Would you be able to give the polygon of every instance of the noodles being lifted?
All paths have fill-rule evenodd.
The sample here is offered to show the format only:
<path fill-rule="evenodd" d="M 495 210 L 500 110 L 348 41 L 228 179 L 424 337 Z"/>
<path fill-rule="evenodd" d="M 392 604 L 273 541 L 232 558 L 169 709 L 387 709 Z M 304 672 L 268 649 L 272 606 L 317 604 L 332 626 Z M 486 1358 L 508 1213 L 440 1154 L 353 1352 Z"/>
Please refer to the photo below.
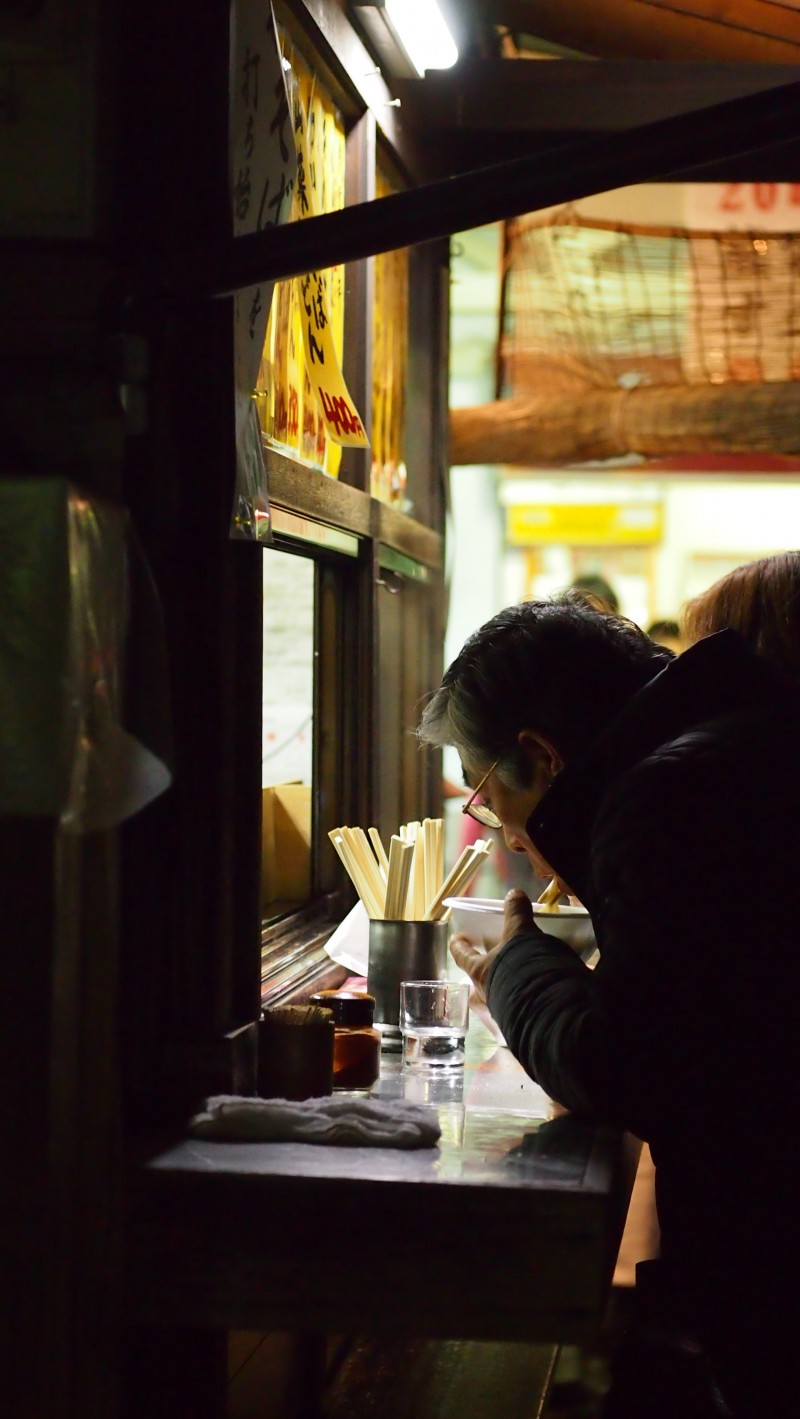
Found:
<path fill-rule="evenodd" d="M 556 878 L 554 876 L 550 882 L 537 899 L 537 904 L 542 906 L 546 911 L 553 912 L 558 912 L 560 909 L 559 899 L 562 894 L 562 890 Z"/>

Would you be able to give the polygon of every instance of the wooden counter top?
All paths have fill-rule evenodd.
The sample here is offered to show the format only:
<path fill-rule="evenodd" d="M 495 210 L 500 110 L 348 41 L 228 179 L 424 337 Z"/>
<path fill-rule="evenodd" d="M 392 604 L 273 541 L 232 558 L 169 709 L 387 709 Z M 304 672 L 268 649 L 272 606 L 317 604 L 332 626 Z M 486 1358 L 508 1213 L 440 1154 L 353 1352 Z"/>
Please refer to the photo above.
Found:
<path fill-rule="evenodd" d="M 396 1334 L 401 1329 L 422 1336 L 485 1339 L 580 1341 L 592 1333 L 602 1315 L 639 1153 L 634 1140 L 568 1116 L 549 1121 L 550 1101 L 478 1020 L 472 1019 L 464 1075 L 452 1081 L 403 1075 L 396 1057 L 385 1056 L 377 1095 L 401 1097 L 438 1109 L 443 1136 L 435 1149 L 346 1148 L 305 1144 L 225 1143 L 186 1139 L 152 1156 L 131 1179 L 130 1319 L 149 1324 Z"/>

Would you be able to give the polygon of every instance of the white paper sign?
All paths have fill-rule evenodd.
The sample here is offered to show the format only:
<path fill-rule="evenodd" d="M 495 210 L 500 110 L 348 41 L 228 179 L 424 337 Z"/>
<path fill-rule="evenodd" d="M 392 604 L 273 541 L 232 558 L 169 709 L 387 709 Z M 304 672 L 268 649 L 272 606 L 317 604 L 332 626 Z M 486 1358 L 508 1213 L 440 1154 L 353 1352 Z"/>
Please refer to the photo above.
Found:
<path fill-rule="evenodd" d="M 800 183 L 779 182 L 729 183 L 699 183 L 687 184 L 685 190 L 685 214 L 687 223 L 691 228 L 710 231 L 741 230 L 755 233 L 764 232 L 790 232 L 800 230 Z"/>

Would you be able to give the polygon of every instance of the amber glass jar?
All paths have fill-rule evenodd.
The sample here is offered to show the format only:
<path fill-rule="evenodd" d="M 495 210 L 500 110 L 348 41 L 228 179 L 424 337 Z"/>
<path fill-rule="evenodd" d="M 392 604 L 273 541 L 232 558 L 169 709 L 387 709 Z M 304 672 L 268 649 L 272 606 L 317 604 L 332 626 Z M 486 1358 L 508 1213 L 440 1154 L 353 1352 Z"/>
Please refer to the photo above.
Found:
<path fill-rule="evenodd" d="M 309 1003 L 332 1011 L 335 1030 L 334 1037 L 333 1090 L 367 1090 L 378 1080 L 380 1069 L 381 1035 L 373 1025 L 375 1005 L 374 997 L 364 992 L 324 990 L 311 995 Z"/>

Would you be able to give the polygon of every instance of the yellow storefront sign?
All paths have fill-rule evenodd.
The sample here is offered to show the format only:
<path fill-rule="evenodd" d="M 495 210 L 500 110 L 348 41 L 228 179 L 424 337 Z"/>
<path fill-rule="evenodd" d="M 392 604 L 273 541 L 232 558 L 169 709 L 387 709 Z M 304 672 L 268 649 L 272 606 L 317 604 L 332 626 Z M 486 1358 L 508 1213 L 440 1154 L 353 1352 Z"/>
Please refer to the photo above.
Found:
<path fill-rule="evenodd" d="M 508 544 L 516 546 L 550 543 L 573 545 L 644 545 L 659 542 L 663 534 L 663 508 L 661 501 L 615 503 L 549 503 L 516 505 L 507 508 L 506 537 Z"/>

